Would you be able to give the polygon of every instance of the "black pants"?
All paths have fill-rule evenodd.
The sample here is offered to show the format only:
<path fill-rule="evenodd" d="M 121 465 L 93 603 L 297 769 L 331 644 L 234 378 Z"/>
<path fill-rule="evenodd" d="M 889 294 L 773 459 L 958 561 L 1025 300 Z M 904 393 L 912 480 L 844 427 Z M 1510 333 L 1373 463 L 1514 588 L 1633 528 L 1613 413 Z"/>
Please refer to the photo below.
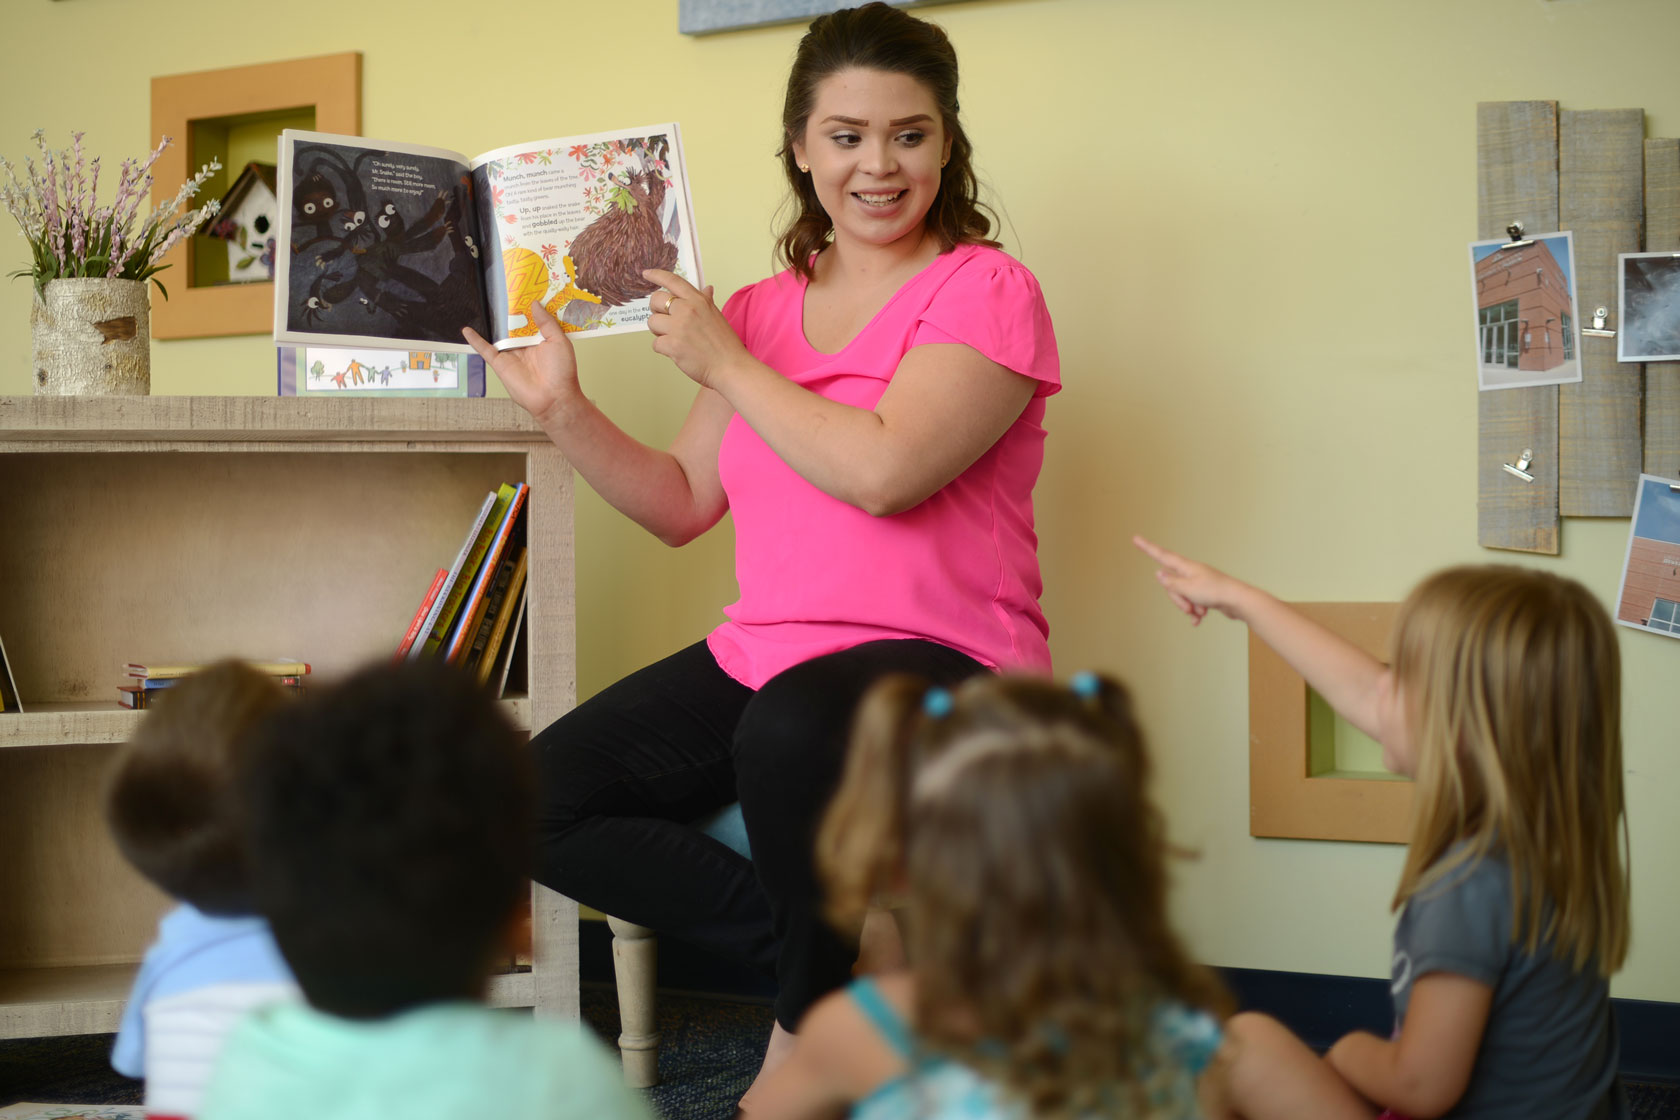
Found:
<path fill-rule="evenodd" d="M 622 679 L 550 726 L 533 739 L 542 780 L 538 880 L 596 909 L 764 969 L 777 979 L 776 1020 L 791 1030 L 814 1000 L 847 982 L 857 950 L 823 922 L 812 858 L 814 831 L 839 779 L 854 707 L 868 685 L 889 672 L 912 672 L 946 685 L 984 670 L 978 662 L 951 648 L 918 639 L 873 642 L 797 665 L 771 679 L 756 693 L 722 672 L 703 641 Z M 754 856 L 750 862 L 686 823 L 739 799 Z"/>

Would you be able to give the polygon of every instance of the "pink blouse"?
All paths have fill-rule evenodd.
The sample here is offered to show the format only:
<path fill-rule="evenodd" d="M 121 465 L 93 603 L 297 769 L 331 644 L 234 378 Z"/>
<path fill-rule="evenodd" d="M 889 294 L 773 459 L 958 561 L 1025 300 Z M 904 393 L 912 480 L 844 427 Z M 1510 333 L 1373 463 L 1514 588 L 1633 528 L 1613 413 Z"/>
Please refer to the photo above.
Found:
<path fill-rule="evenodd" d="M 815 351 L 803 333 L 805 281 L 789 270 L 738 291 L 722 311 L 754 357 L 827 400 L 873 409 L 909 349 L 922 344 L 961 343 L 1040 384 L 1020 418 L 972 466 L 922 503 L 899 514 L 877 518 L 820 491 L 789 468 L 738 414 L 731 419 L 720 446 L 719 469 L 735 524 L 738 598 L 707 642 L 721 669 L 752 689 L 796 663 L 878 639 L 921 638 L 948 645 L 993 668 L 1049 669 L 1048 627 L 1038 602 L 1041 589 L 1031 495 L 1043 461 L 1045 398 L 1060 389 L 1060 368 L 1053 328 L 1039 285 L 1027 268 L 1000 250 L 965 243 L 936 259 L 901 288 L 856 338 L 834 355 Z"/>

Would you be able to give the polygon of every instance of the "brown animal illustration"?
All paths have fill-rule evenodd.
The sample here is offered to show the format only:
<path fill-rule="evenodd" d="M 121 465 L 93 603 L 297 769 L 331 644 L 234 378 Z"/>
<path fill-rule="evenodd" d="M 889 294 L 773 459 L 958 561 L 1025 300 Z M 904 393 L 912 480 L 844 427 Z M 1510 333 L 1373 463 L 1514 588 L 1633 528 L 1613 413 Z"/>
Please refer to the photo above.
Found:
<path fill-rule="evenodd" d="M 629 211 L 614 205 L 583 229 L 571 243 L 567 254 L 576 266 L 576 286 L 597 297 L 603 307 L 621 306 L 650 296 L 659 287 L 642 278 L 642 270 L 652 268 L 671 270 L 678 260 L 678 247 L 667 240 L 659 218 L 666 191 L 664 180 L 655 170 L 633 174 L 625 188 L 635 204 Z M 560 316 L 564 321 L 579 325 L 602 314 L 600 308 L 585 302 L 568 302 Z"/>

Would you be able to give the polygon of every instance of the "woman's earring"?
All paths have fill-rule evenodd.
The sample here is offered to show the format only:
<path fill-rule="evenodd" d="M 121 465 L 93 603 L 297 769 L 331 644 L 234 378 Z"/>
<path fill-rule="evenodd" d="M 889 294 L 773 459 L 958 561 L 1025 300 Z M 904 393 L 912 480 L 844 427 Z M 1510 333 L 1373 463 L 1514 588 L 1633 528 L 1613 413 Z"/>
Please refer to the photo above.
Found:
<path fill-rule="evenodd" d="M 809 173 L 810 169 L 808 165 L 801 163 L 797 165 L 798 169 L 801 173 Z"/>

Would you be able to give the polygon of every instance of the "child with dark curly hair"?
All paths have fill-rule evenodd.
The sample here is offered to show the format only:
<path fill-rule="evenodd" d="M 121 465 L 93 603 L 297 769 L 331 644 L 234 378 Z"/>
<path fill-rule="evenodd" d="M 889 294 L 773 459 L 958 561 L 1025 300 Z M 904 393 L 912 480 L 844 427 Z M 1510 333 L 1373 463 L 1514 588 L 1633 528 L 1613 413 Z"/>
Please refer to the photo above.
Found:
<path fill-rule="evenodd" d="M 491 966 L 510 933 L 534 853 L 534 776 L 527 746 L 487 693 L 455 668 L 419 662 L 373 667 L 276 715 L 257 739 L 243 780 L 255 895 L 310 1004 L 267 1008 L 246 1019 L 229 1041 L 201 1112 L 203 1120 L 401 1116 L 409 1120 L 498 1115 L 586 1120 L 647 1117 L 645 1106 L 624 1086 L 617 1064 L 582 1025 L 483 1006 Z"/>
<path fill-rule="evenodd" d="M 117 846 L 131 864 L 178 903 L 160 922 L 157 939 L 147 952 L 125 1009 L 110 1061 L 119 1073 L 145 1079 L 145 1107 L 152 1118 L 194 1116 L 223 1044 L 238 1019 L 251 1008 L 276 999 L 297 1000 L 297 989 L 265 923 L 256 913 L 251 896 L 244 839 L 236 802 L 236 775 L 257 724 L 287 701 L 274 680 L 241 662 L 216 663 L 167 689 L 117 754 L 107 791 L 106 818 Z"/>
<path fill-rule="evenodd" d="M 1219 1046 L 1224 994 L 1209 972 L 1192 963 L 1165 919 L 1167 845 L 1162 818 L 1146 794 L 1149 762 L 1126 689 L 1110 679 L 1080 673 L 1068 689 L 1038 678 L 982 675 L 948 691 L 907 675 L 885 679 L 865 696 L 840 789 L 822 824 L 816 850 L 836 923 L 855 923 L 868 902 L 889 891 L 908 900 L 910 970 L 861 979 L 818 1003 L 801 1023 L 792 1056 L 767 1077 L 753 1111 L 782 1118 L 849 1115 L 874 1120 L 1063 1116 L 1186 1118 L 1201 1116 L 1199 1076 Z"/>

